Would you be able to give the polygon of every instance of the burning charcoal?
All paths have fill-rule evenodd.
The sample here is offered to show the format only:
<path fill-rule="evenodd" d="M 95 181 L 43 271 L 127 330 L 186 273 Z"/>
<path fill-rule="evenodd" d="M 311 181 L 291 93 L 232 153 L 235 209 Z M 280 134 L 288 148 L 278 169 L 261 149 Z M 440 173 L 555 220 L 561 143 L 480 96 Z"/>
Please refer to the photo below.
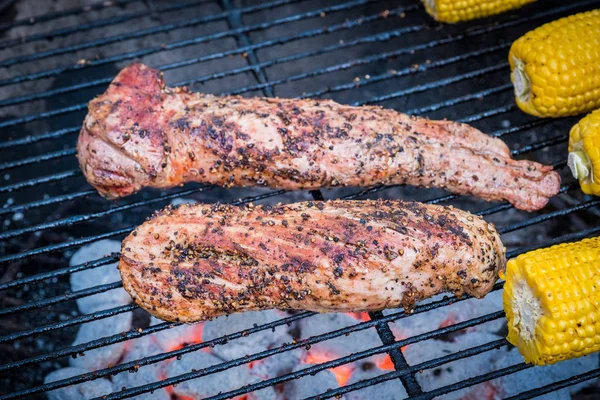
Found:
<path fill-rule="evenodd" d="M 108 380 L 103 378 L 98 379 L 92 380 L 75 385 L 66 386 L 46 393 L 49 400 L 83 400 L 102 396 L 114 392 L 112 383 Z M 44 380 L 44 384 L 57 381 L 84 374 L 90 372 L 86 370 L 78 368 L 67 367 L 52 372 L 47 375 Z"/>
<path fill-rule="evenodd" d="M 281 353 L 256 361 L 249 363 L 253 374 L 260 378 L 261 380 L 265 380 L 283 375 L 292 371 L 294 367 L 298 365 L 306 356 L 306 351 L 303 349 L 294 349 Z"/>
<path fill-rule="evenodd" d="M 485 352 L 481 354 L 449 363 L 437 368 L 425 370 L 421 373 L 416 374 L 416 378 L 426 392 L 431 390 L 502 368 L 496 366 L 497 357 L 502 357 L 506 350 Z M 405 355 L 409 364 L 417 363 L 441 357 L 483 344 L 498 340 L 498 336 L 487 332 L 471 331 L 456 337 L 453 342 L 448 341 L 432 340 L 413 344 L 406 347 Z M 445 395 L 443 399 L 460 399 L 475 389 L 473 387 Z M 502 387 L 488 387 L 472 393 L 473 396 L 484 393 L 496 393 L 502 395 Z"/>
<path fill-rule="evenodd" d="M 186 344 L 198 343 L 202 343 L 203 328 L 204 322 L 192 324 L 186 324 L 166 329 L 155 333 L 154 336 L 159 344 L 163 349 L 165 351 L 171 351 L 181 347 Z M 152 316 L 150 320 L 150 325 L 152 326 L 166 322 Z"/>
<path fill-rule="evenodd" d="M 434 309 L 426 312 L 414 314 L 390 324 L 391 329 L 402 338 L 408 337 L 427 332 L 485 315 L 502 310 L 502 291 L 496 291 L 490 293 L 481 299 L 469 299 L 446 306 Z M 481 332 L 494 333 L 498 333 L 506 324 L 504 318 L 500 318 L 493 321 L 478 325 L 469 329 Z M 441 340 L 451 340 L 457 334 L 451 334 Z M 436 297 L 431 301 L 438 301 L 445 296 L 441 295 Z M 504 337 L 506 334 L 499 334 L 497 338 Z"/>
<path fill-rule="evenodd" d="M 319 314 L 300 320 L 301 337 L 304 339 L 314 336 L 355 325 L 369 318 L 365 313 L 328 313 L 326 314 Z M 353 332 L 348 336 L 344 335 L 328 340 L 323 343 L 340 356 L 344 356 L 378 346 L 382 344 L 380 339 L 374 327 Z"/>
<path fill-rule="evenodd" d="M 350 392 L 345 395 L 348 400 L 376 399 L 385 400 L 393 400 L 408 397 L 401 382 L 397 379 L 392 380 L 383 382 L 379 384 L 367 387 L 356 391 Z M 357 363 L 356 367 L 347 384 L 351 384 L 378 376 L 394 370 L 393 365 L 389 356 L 379 355 Z"/>
<path fill-rule="evenodd" d="M 132 313 L 128 312 L 86 323 L 80 326 L 73 345 L 85 343 L 117 334 L 130 330 L 131 328 Z M 119 342 L 114 344 L 87 351 L 84 355 L 69 359 L 71 366 L 86 369 L 92 371 L 108 367 L 116 364 L 121 357 L 125 347 L 125 342 Z"/>
<path fill-rule="evenodd" d="M 120 275 L 117 269 L 117 263 L 113 263 L 95 268 L 89 269 L 79 272 L 73 273 L 70 278 L 71 290 L 77 291 L 100 285 L 102 285 L 120 281 Z M 79 310 L 83 313 L 90 313 L 115 307 L 128 304 L 132 301 L 131 298 L 123 288 L 118 288 L 109 291 L 90 296 L 83 297 L 76 300 Z M 119 252 L 121 243 L 113 240 L 101 240 L 85 246 L 84 246 L 74 253 L 70 260 L 70 265 L 72 266 L 99 259 L 114 252 Z"/>
<path fill-rule="evenodd" d="M 235 367 L 213 374 L 182 382 L 173 387 L 173 394 L 180 396 L 187 396 L 193 399 L 201 399 L 222 392 L 233 390 L 250 383 L 252 378 L 247 366 Z M 166 368 L 166 377 L 169 378 L 194 371 L 198 371 L 216 364 L 222 363 L 222 361 L 210 352 L 201 351 L 197 351 L 182 356 L 181 360 L 175 360 L 168 364 Z"/>
<path fill-rule="evenodd" d="M 307 375 L 297 379 L 288 382 L 285 386 L 285 397 L 291 399 L 302 399 L 320 394 L 330 389 L 334 389 L 339 387 L 338 380 L 333 372 L 329 370 L 325 370 L 313 375 Z M 311 365 L 303 364 L 299 364 L 292 370 L 296 372 L 307 368 Z"/>
<path fill-rule="evenodd" d="M 116 390 L 121 390 L 124 388 L 130 388 L 156 382 L 164 379 L 166 366 L 172 359 L 139 367 L 135 372 L 123 372 L 117 375 L 112 380 Z M 138 360 L 145 357 L 163 353 L 163 349 L 159 344 L 154 335 L 147 335 L 128 342 L 128 347 L 121 363 L 125 363 Z M 156 390 L 152 393 L 149 392 L 133 397 L 139 400 L 147 399 L 154 400 L 169 400 L 170 396 L 166 389 L 162 388 Z"/>
<path fill-rule="evenodd" d="M 287 332 L 290 328 L 286 325 L 276 327 L 274 331 L 269 329 L 253 333 L 247 336 L 236 339 L 222 345 L 218 345 L 214 347 L 213 352 L 219 357 L 225 360 L 229 360 L 268 349 L 282 344 L 291 341 L 291 337 Z M 229 334 L 241 331 L 251 328 L 255 325 L 260 325 L 286 317 L 282 312 L 275 310 L 266 310 L 268 311 L 249 312 L 220 317 L 205 323 L 203 333 L 203 339 L 206 341 Z"/>
<path fill-rule="evenodd" d="M 553 365 L 529 368 L 493 381 L 496 385 L 502 387 L 504 397 L 512 396 L 524 391 L 529 390 L 562 380 L 564 380 L 576 375 L 591 371 L 597 368 L 600 360 L 599 352 L 584 357 L 562 361 Z M 517 348 L 512 348 L 508 351 L 504 348 L 495 353 L 495 362 L 493 368 L 495 370 L 523 362 L 523 359 Z M 543 400 L 570 400 L 572 395 L 580 390 L 584 387 L 589 386 L 589 382 L 585 382 L 574 385 L 544 395 Z"/>

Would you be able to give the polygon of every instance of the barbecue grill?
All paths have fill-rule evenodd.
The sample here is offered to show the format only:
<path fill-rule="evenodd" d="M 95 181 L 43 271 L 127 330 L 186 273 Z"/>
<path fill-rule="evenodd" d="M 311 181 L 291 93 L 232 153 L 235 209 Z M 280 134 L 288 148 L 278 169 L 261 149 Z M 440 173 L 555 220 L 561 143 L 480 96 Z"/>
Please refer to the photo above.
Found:
<path fill-rule="evenodd" d="M 107 238 L 120 240 L 154 210 L 183 197 L 205 202 L 270 203 L 315 199 L 399 198 L 454 205 L 475 213 L 498 225 L 511 257 L 536 248 L 596 235 L 600 229 L 597 219 L 600 200 L 583 195 L 566 169 L 568 131 L 576 119 L 536 119 L 519 112 L 514 103 L 506 56 L 511 43 L 523 33 L 550 20 L 599 6 L 600 1 L 541 1 L 497 17 L 456 25 L 439 25 L 429 18 L 417 0 L 386 1 L 368 0 L 341 0 L 322 2 L 311 0 L 229 0 L 172 2 L 125 0 L 80 4 L 74 1 L 38 2 L 23 0 L 9 3 L 0 16 L 0 130 L 0 221 L 3 225 L 0 235 L 0 352 L 4 355 L 0 369 L 0 399 L 39 397 L 50 390 L 109 377 L 218 346 L 316 317 L 312 312 L 299 312 L 227 335 L 44 384 L 44 375 L 67 364 L 70 356 L 174 328 L 179 324 L 166 322 L 148 326 L 133 303 L 82 315 L 77 311 L 75 300 L 121 287 L 120 281 L 71 292 L 69 275 L 116 262 L 118 253 L 69 267 L 68 258 L 78 247 Z M 506 141 L 515 157 L 534 159 L 553 166 L 563 174 L 562 192 L 538 213 L 521 212 L 504 203 L 489 203 L 432 189 L 403 187 L 345 188 L 306 192 L 288 192 L 264 189 L 225 189 L 196 184 L 167 191 L 147 190 L 113 204 L 103 199 L 85 182 L 75 159 L 75 141 L 90 99 L 103 91 L 119 69 L 136 59 L 163 71 L 168 86 L 191 85 L 192 90 L 248 96 L 319 97 L 356 105 L 380 105 L 411 114 L 463 121 Z M 310 398 L 334 398 L 391 380 L 411 399 L 430 399 L 536 367 L 519 362 L 433 389 L 424 388 L 418 379 L 421 372 L 490 352 L 505 351 L 508 344 L 500 332 L 496 339 L 432 359 L 408 363 L 403 347 L 458 333 L 469 335 L 470 329 L 505 317 L 499 303 L 496 311 L 405 338 L 393 333 L 392 324 L 411 325 L 411 319 L 469 299 L 446 296 L 418 305 L 412 314 L 399 310 L 369 313 L 365 320 L 314 336 L 302 337 L 278 347 L 250 349 L 250 354 L 198 370 L 104 394 L 106 399 L 128 398 L 293 351 L 363 331 L 375 330 L 381 342 L 377 346 L 216 394 L 209 399 L 226 399 L 282 384 L 376 355 L 388 355 L 394 367 L 374 376 L 320 393 Z M 132 311 L 136 329 L 75 345 L 71 344 L 79 325 Z M 539 387 L 521 386 L 509 394 L 511 399 L 530 399 L 600 377 L 600 364 L 589 370 Z M 493 290 L 502 291 L 501 282 Z"/>

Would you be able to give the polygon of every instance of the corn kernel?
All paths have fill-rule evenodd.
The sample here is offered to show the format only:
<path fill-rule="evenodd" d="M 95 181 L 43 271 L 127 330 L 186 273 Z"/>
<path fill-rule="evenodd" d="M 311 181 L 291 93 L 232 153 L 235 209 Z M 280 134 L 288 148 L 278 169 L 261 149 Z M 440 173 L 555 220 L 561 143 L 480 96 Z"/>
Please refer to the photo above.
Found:
<path fill-rule="evenodd" d="M 451 0 L 422 0 L 428 13 L 439 22 L 454 23 L 476 19 L 498 14 L 513 9 L 520 7 L 536 0 L 465 0 L 461 1 Z"/>
<path fill-rule="evenodd" d="M 514 42 L 509 53 L 509 60 L 511 68 L 511 79 L 514 85 L 517 104 L 524 112 L 541 117 L 558 117 L 585 113 L 600 107 L 600 9 L 577 14 L 548 23 L 526 34 Z"/>
<path fill-rule="evenodd" d="M 565 359 L 582 356 L 600 350 L 600 237 L 573 243 L 567 243 L 533 251 L 509 260 L 505 275 L 506 282 L 504 288 L 503 301 L 508 323 L 508 341 L 517 347 L 523 355 L 526 361 L 538 365 L 551 364 Z"/>

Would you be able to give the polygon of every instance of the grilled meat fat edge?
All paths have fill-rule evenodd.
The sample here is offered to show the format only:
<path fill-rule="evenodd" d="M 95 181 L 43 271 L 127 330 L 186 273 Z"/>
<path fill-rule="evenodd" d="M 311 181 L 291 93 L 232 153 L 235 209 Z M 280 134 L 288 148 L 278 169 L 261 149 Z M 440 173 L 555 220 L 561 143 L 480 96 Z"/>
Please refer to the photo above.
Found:
<path fill-rule="evenodd" d="M 186 88 L 170 88 L 165 86 L 161 73 L 140 64 L 133 64 L 122 70 L 113 81 L 106 92 L 90 102 L 89 111 L 79 136 L 77 157 L 85 177 L 103 196 L 112 199 L 129 195 L 144 187 L 167 188 L 194 181 L 225 186 L 265 186 L 290 190 L 343 186 L 371 186 L 381 184 L 405 184 L 445 188 L 457 194 L 472 194 L 487 200 L 507 200 L 518 208 L 531 211 L 542 208 L 560 189 L 560 177 L 552 168 L 535 162 L 513 160 L 505 143 L 464 124 L 413 117 L 379 107 L 356 107 L 341 105 L 329 100 L 301 100 L 297 99 L 224 97 L 189 92 Z"/>
<path fill-rule="evenodd" d="M 477 216 L 454 208 L 410 202 L 365 200 L 361 201 L 345 201 L 309 202 L 275 206 L 185 205 L 167 208 L 155 214 L 123 240 L 119 266 L 124 286 L 136 303 L 157 317 L 170 321 L 194 322 L 232 313 L 275 308 L 327 312 L 372 311 L 403 306 L 409 308 L 417 301 L 444 292 L 482 297 L 490 291 L 500 271 L 505 268 L 505 249 L 495 228 Z"/>

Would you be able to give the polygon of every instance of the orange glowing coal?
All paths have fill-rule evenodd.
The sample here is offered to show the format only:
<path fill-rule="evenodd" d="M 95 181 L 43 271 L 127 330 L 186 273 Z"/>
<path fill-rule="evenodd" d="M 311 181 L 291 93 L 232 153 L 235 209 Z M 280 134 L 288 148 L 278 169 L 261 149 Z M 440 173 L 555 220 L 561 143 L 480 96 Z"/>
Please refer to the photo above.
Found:
<path fill-rule="evenodd" d="M 367 312 L 348 312 L 350 313 L 345 313 L 345 314 L 350 316 L 355 319 L 363 322 L 370 321 L 370 318 Z"/>
<path fill-rule="evenodd" d="M 439 328 L 443 328 L 454 325 L 459 322 L 454 314 L 449 314 L 448 317 L 439 324 Z"/>
<path fill-rule="evenodd" d="M 203 324 L 198 324 L 193 326 L 194 332 L 194 336 L 191 340 L 186 338 L 185 341 L 174 342 L 169 346 L 168 351 L 172 351 L 180 349 L 184 347 L 184 345 L 203 343 L 202 337 L 203 333 Z M 202 349 L 202 351 L 209 352 L 211 350 L 207 347 Z"/>
<path fill-rule="evenodd" d="M 352 366 L 348 365 L 344 365 L 337 367 L 327 369 L 334 374 L 339 386 L 343 386 L 347 383 L 353 372 Z M 314 350 L 307 354 L 303 361 L 306 364 L 319 364 L 330 361 L 334 360 L 336 357 L 327 353 Z"/>
<path fill-rule="evenodd" d="M 379 368 L 383 370 L 394 370 L 394 364 L 389 355 L 384 355 L 386 356 L 380 359 L 376 362 L 376 363 Z"/>

